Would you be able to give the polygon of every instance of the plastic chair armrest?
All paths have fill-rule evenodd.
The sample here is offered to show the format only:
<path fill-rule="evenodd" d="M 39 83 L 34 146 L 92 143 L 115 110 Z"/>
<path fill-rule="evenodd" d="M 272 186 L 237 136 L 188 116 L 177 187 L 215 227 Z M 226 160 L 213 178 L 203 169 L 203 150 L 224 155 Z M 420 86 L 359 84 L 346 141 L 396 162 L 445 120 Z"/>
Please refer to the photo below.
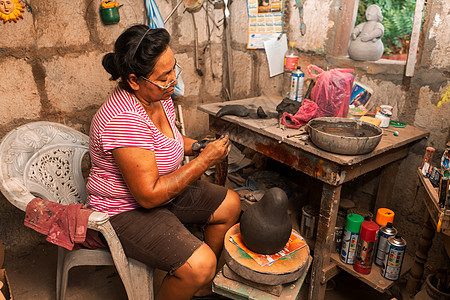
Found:
<path fill-rule="evenodd" d="M 89 217 L 88 228 L 93 229 L 99 231 L 99 226 L 109 220 L 109 218 L 108 214 L 100 212 L 93 212 Z"/>

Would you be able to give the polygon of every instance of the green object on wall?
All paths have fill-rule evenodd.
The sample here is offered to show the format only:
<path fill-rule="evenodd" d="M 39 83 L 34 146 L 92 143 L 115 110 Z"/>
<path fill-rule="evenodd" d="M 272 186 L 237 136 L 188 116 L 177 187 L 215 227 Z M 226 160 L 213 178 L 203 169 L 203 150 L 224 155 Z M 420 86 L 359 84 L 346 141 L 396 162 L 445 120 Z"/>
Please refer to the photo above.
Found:
<path fill-rule="evenodd" d="M 102 8 L 100 9 L 102 20 L 105 24 L 112 24 L 120 22 L 119 7 L 111 7 L 109 8 Z"/>

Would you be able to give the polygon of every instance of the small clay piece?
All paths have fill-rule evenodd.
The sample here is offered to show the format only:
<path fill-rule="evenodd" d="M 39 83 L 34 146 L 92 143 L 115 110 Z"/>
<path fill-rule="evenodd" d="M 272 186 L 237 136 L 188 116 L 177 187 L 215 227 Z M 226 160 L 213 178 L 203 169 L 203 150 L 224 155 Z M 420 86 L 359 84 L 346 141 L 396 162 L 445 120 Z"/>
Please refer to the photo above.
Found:
<path fill-rule="evenodd" d="M 261 106 L 260 105 L 257 109 L 257 116 L 260 118 L 265 118 L 269 117 L 267 115 Z"/>
<path fill-rule="evenodd" d="M 203 140 L 195 142 L 192 145 L 192 150 L 195 152 L 200 152 L 200 150 L 204 148 L 211 142 L 215 141 L 215 139 L 203 139 Z"/>
<path fill-rule="evenodd" d="M 250 114 L 248 108 L 242 105 L 238 105 L 234 104 L 235 105 L 228 105 L 223 107 L 217 112 L 216 117 L 220 117 L 226 115 L 233 115 L 241 117 L 244 117 Z"/>
<path fill-rule="evenodd" d="M 285 192 L 277 186 L 267 191 L 261 200 L 247 208 L 241 217 L 240 228 L 242 239 L 247 248 L 257 253 L 264 254 L 273 254 L 283 249 L 289 240 L 292 230 L 292 225 L 288 213 L 288 198 Z"/>

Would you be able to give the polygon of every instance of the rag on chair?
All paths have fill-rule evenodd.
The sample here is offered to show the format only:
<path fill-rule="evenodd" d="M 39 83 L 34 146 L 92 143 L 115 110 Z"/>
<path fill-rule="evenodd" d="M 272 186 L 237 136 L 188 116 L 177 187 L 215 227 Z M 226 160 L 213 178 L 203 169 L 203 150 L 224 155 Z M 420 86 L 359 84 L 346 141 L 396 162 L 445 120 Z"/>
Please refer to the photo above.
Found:
<path fill-rule="evenodd" d="M 166 26 L 165 25 L 158 7 L 155 1 L 156 0 L 145 0 L 145 5 L 147 9 L 149 16 L 149 27 L 153 29 L 159 28 L 163 28 Z M 185 87 L 182 79 L 180 75 L 177 80 L 177 85 L 175 85 L 173 96 L 183 96 Z M 178 73 L 178 67 L 176 67 L 177 71 Z"/>
<path fill-rule="evenodd" d="M 88 230 L 88 220 L 93 210 L 88 209 L 82 204 L 71 204 L 65 205 L 36 197 L 27 204 L 24 225 L 42 234 L 47 235 L 46 241 L 65 248 L 69 250 L 78 249 L 83 247 L 91 249 L 101 248 L 105 247 L 99 236 L 97 231 L 92 230 Z"/>

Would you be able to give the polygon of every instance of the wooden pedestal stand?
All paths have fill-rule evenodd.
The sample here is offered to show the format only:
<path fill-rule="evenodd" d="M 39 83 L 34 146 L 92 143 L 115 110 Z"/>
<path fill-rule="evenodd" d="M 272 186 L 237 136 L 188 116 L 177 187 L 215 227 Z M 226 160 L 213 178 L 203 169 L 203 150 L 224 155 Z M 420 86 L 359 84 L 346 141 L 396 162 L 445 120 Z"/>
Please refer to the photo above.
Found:
<path fill-rule="evenodd" d="M 287 258 L 282 258 L 276 261 L 271 266 L 262 266 L 236 245 L 230 241 L 230 237 L 235 234 L 240 232 L 238 223 L 236 225 L 229 229 L 225 237 L 224 248 L 224 256 L 226 264 L 213 281 L 213 288 L 216 293 L 236 299 L 260 299 L 296 299 L 312 260 L 310 256 L 310 251 L 308 245 L 290 254 Z"/>

